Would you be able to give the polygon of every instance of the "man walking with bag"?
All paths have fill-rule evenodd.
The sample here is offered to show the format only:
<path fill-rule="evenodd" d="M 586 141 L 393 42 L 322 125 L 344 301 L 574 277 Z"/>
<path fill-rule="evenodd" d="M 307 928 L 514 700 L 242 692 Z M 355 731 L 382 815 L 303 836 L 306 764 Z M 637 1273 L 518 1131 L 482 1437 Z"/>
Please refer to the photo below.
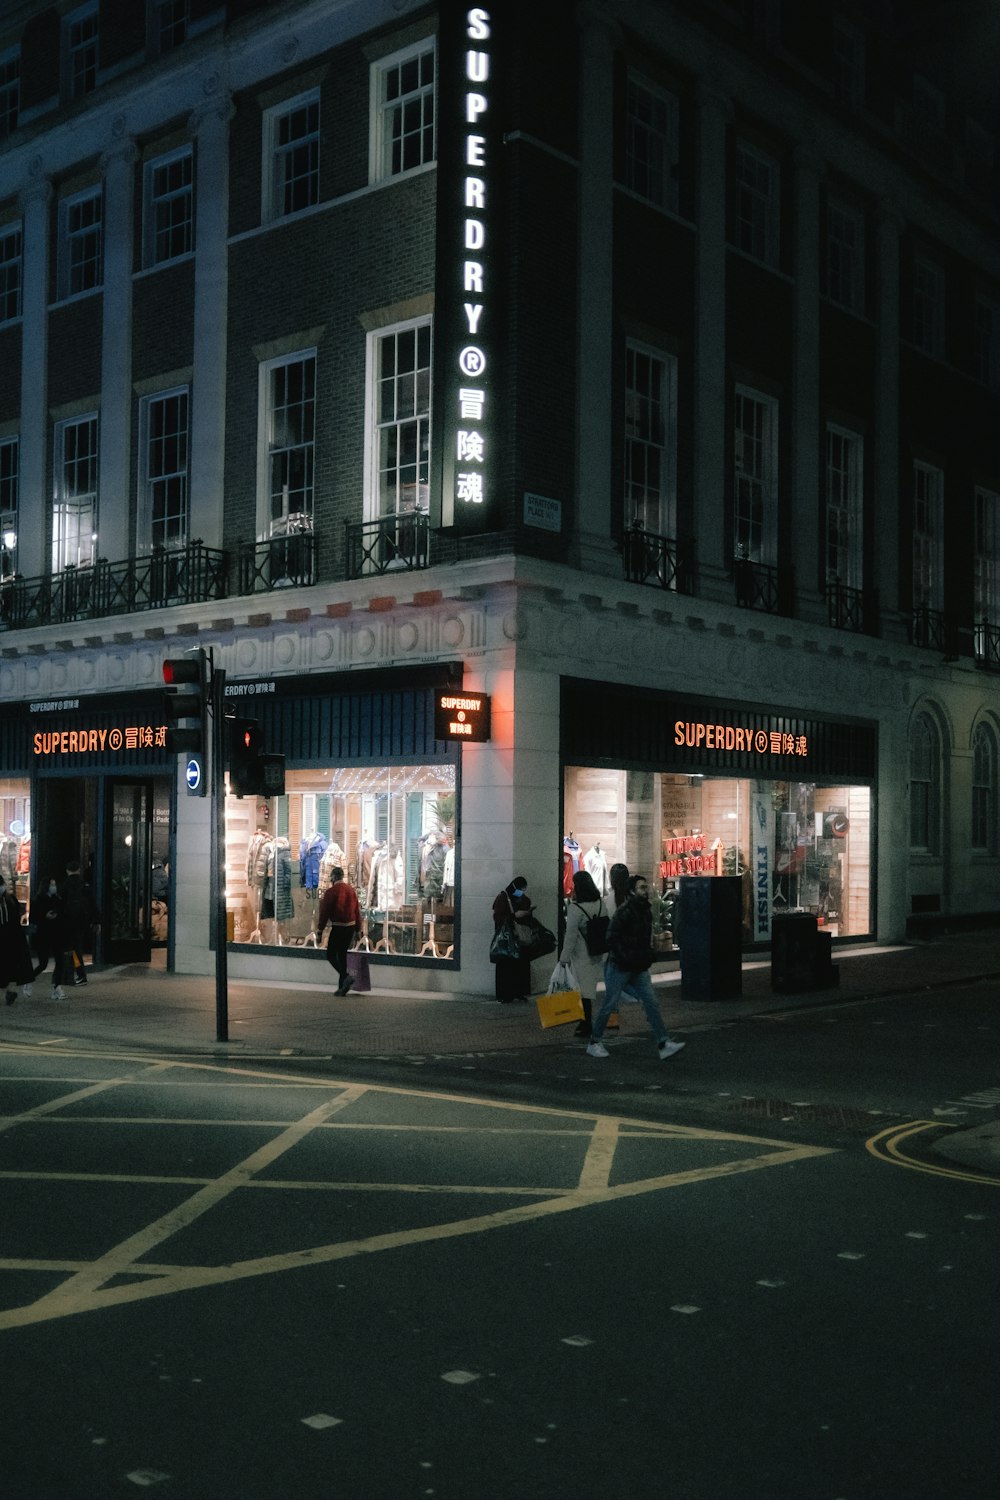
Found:
<path fill-rule="evenodd" d="M 344 870 L 338 866 L 332 870 L 332 882 L 321 898 L 317 915 L 316 938 L 318 944 L 328 923 L 331 929 L 327 948 L 327 960 L 337 971 L 340 980 L 335 995 L 345 996 L 353 982 L 347 963 L 347 953 L 354 936 L 361 931 L 361 915 L 357 896 L 353 888 L 344 879 Z"/>
<path fill-rule="evenodd" d="M 609 953 L 605 966 L 605 998 L 600 1011 L 593 1023 L 591 1040 L 586 1050 L 590 1057 L 605 1058 L 609 1055 L 601 1040 L 609 1016 L 617 1007 L 622 992 L 632 995 L 642 1005 L 647 1021 L 656 1040 L 660 1060 L 666 1060 L 680 1050 L 686 1043 L 671 1041 L 653 990 L 649 970 L 653 957 L 652 940 L 652 915 L 648 894 L 648 884 L 644 877 L 638 875 L 631 877 L 627 899 L 614 911 L 608 932 Z"/>

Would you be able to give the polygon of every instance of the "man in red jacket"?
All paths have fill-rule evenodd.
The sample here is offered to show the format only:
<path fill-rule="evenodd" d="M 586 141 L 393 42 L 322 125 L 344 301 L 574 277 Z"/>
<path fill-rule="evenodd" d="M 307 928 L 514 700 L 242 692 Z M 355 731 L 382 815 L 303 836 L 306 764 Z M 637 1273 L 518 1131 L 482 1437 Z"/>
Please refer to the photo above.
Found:
<path fill-rule="evenodd" d="M 336 993 L 339 997 L 346 995 L 353 982 L 347 967 L 347 953 L 354 935 L 361 931 L 361 918 L 358 900 L 354 889 L 344 879 L 344 870 L 335 866 L 332 872 L 332 882 L 321 898 L 317 916 L 316 937 L 318 943 L 328 923 L 331 927 L 327 950 L 328 961 L 336 969 L 340 980 Z"/>

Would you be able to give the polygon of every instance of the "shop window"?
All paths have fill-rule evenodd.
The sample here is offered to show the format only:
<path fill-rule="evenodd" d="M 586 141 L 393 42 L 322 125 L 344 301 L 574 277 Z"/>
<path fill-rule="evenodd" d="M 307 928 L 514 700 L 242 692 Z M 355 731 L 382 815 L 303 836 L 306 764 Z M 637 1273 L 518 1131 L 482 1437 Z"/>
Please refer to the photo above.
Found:
<path fill-rule="evenodd" d="M 97 188 L 62 201 L 59 207 L 59 286 L 61 299 L 65 299 L 95 290 L 101 286 L 103 274 L 102 257 L 102 190 Z"/>
<path fill-rule="evenodd" d="M 284 796 L 267 800 L 226 798 L 226 897 L 237 944 L 312 947 L 318 902 L 338 865 L 357 892 L 364 922 L 358 946 L 367 951 L 431 961 L 452 957 L 455 951 L 455 886 L 456 775 L 453 764 L 434 764 L 286 771 Z"/>
<path fill-rule="evenodd" d="M 911 853 L 937 854 L 940 842 L 940 794 L 941 760 L 940 740 L 937 728 L 928 714 L 921 714 L 914 720 L 910 737 L 910 841 Z"/>
<path fill-rule="evenodd" d="M 20 94 L 20 49 L 15 47 L 0 55 L 0 141 L 4 140 L 17 129 L 19 116 Z"/>
<path fill-rule="evenodd" d="M 17 437 L 0 440 L 0 581 L 12 578 L 17 571 L 17 549 L 19 494 L 19 441 Z"/>
<path fill-rule="evenodd" d="M 11 321 L 21 316 L 21 301 L 23 268 L 22 259 L 22 235 L 20 223 L 0 228 L 0 324 Z"/>
<path fill-rule="evenodd" d="M 676 212 L 678 207 L 679 107 L 676 97 L 634 73 L 630 73 L 627 86 L 625 177 L 626 186 L 640 197 L 657 206 Z"/>
<path fill-rule="evenodd" d="M 189 393 L 186 386 L 145 398 L 140 407 L 142 514 L 142 528 L 151 548 L 179 549 L 185 546 L 188 540 Z"/>
<path fill-rule="evenodd" d="M 826 231 L 825 292 L 832 302 L 849 312 L 860 313 L 864 312 L 865 268 L 865 222 L 863 213 L 852 206 L 832 200 L 828 203 L 826 217 Z"/>
<path fill-rule="evenodd" d="M 263 216 L 266 221 L 280 220 L 317 204 L 319 196 L 320 125 L 320 97 L 317 89 L 265 112 L 264 120 L 265 144 L 263 155 Z"/>
<path fill-rule="evenodd" d="M 617 862 L 647 877 L 655 890 L 653 905 L 654 946 L 665 955 L 684 943 L 679 924 L 679 883 L 681 878 L 738 875 L 743 879 L 742 936 L 746 944 L 769 941 L 772 917 L 783 912 L 810 912 L 834 936 L 865 936 L 871 931 L 871 788 L 568 766 L 564 784 L 563 890 L 568 894 L 575 868 L 588 868 L 604 895 L 610 895 L 610 867 Z M 761 881 L 766 898 L 761 906 Z"/>
<path fill-rule="evenodd" d="M 776 550 L 776 525 L 778 482 L 778 402 L 749 389 L 737 386 L 734 396 L 734 557 L 773 566 Z"/>
<path fill-rule="evenodd" d="M 30 783 L 28 779 L 0 778 L 0 874 L 10 891 L 26 911 L 30 905 L 31 885 L 31 814 Z"/>
<path fill-rule="evenodd" d="M 94 4 L 78 9 L 65 17 L 63 23 L 64 73 L 64 93 L 69 100 L 78 100 L 95 89 L 97 82 L 99 34 L 98 6 Z"/>
<path fill-rule="evenodd" d="M 625 525 L 630 526 L 637 524 L 650 533 L 673 537 L 675 530 L 676 485 L 676 360 L 629 342 L 626 352 L 624 484 L 625 496 Z"/>
<path fill-rule="evenodd" d="M 779 167 L 774 159 L 745 143 L 739 143 L 736 149 L 735 177 L 736 182 L 735 243 L 738 249 L 766 265 L 777 269 L 780 257 L 779 230 Z"/>
<path fill-rule="evenodd" d="M 58 423 L 55 432 L 55 474 L 56 488 L 53 517 L 52 572 L 59 573 L 68 567 L 90 566 L 96 558 L 98 471 L 98 417 L 94 415 Z"/>
<path fill-rule="evenodd" d="M 372 122 L 370 182 L 383 181 L 434 162 L 436 151 L 436 126 L 435 93 L 436 56 L 434 39 L 429 39 L 372 64 L 371 75 Z"/>
<path fill-rule="evenodd" d="M 189 146 L 181 150 L 148 162 L 144 170 L 144 265 L 150 267 L 165 263 L 190 253 L 194 247 L 193 153 Z"/>
<path fill-rule="evenodd" d="M 971 845 L 976 852 L 994 855 L 997 851 L 997 743 L 995 734 L 989 725 L 982 723 L 975 728 L 972 741 L 973 759 L 973 773 L 971 819 Z"/>

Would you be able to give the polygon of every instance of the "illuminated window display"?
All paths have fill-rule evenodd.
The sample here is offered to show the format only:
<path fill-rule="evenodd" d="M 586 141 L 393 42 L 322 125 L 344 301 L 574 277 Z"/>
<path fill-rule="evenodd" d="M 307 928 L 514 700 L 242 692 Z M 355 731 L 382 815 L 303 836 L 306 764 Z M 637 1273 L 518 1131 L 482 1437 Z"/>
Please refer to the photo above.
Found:
<path fill-rule="evenodd" d="M 862 785 L 835 786 L 798 781 L 719 777 L 569 766 L 564 774 L 564 889 L 575 868 L 588 868 L 605 894 L 610 888 L 608 873 L 615 862 L 624 862 L 632 873 L 644 873 L 659 896 L 654 901 L 654 944 L 663 952 L 671 952 L 677 940 L 677 885 L 681 876 L 743 875 L 743 937 L 746 944 L 770 941 L 770 917 L 784 912 L 811 912 L 831 935 L 858 937 L 871 934 L 871 789 Z M 769 891 L 770 907 L 761 912 L 754 896 L 760 879 Z"/>
<path fill-rule="evenodd" d="M 26 909 L 30 901 L 31 868 L 30 864 L 31 848 L 30 782 L 25 779 L 0 779 L 0 874 L 8 889 Z"/>
<path fill-rule="evenodd" d="M 286 770 L 283 797 L 239 799 L 229 795 L 226 801 L 226 900 L 233 942 L 244 945 L 313 947 L 317 903 L 338 865 L 357 892 L 364 926 L 357 946 L 368 951 L 434 961 L 454 956 L 456 777 L 453 763 Z"/>

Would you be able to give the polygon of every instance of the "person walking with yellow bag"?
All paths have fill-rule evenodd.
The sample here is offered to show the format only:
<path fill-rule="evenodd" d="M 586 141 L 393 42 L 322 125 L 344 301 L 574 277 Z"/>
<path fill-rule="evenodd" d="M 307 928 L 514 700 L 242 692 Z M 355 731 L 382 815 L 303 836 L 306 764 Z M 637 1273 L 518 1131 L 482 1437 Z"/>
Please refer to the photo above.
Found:
<path fill-rule="evenodd" d="M 591 875 L 586 871 L 576 871 L 572 878 L 572 894 L 567 905 L 565 936 L 559 956 L 560 965 L 568 965 L 576 979 L 585 1015 L 573 1034 L 584 1039 L 591 1037 L 592 1017 L 597 997 L 597 986 L 603 976 L 603 965 L 607 944 L 606 936 L 609 920 L 607 909 Z"/>

